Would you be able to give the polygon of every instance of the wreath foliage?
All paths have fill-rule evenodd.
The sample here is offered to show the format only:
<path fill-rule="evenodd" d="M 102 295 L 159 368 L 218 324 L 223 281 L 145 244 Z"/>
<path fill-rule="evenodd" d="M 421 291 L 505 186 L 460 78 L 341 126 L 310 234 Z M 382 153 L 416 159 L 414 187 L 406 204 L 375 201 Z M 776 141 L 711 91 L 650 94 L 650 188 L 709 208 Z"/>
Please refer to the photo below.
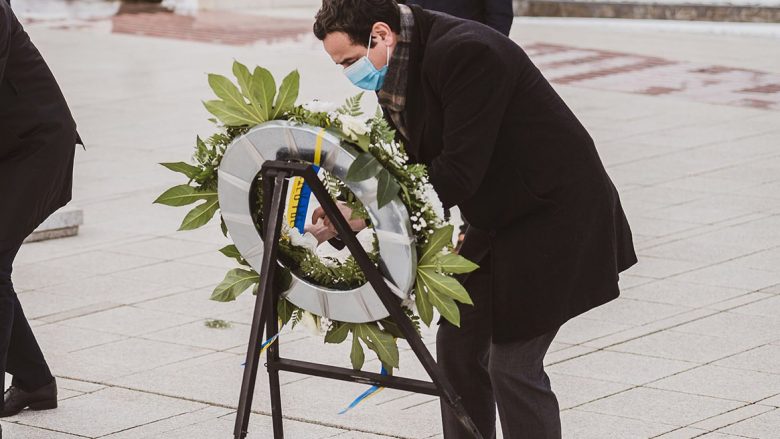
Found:
<path fill-rule="evenodd" d="M 362 93 L 350 98 L 341 106 L 315 101 L 297 105 L 300 78 L 297 70 L 288 74 L 277 89 L 275 78 L 268 70 L 258 66 L 252 72 L 244 65 L 236 61 L 232 69 L 236 82 L 222 75 L 210 74 L 207 79 L 217 99 L 205 101 L 204 106 L 214 117 L 217 132 L 204 140 L 197 136 L 191 162 L 160 163 L 165 167 L 186 177 L 188 182 L 167 189 L 154 202 L 175 207 L 198 204 L 185 215 L 179 230 L 192 230 L 207 224 L 219 211 L 217 170 L 227 148 L 233 140 L 253 127 L 272 120 L 284 120 L 328 129 L 342 140 L 359 148 L 360 153 L 348 171 L 347 180 L 359 181 L 375 177 L 379 184 L 378 200 L 380 207 L 398 195 L 409 212 L 416 241 L 418 260 L 413 298 L 403 302 L 405 310 L 418 329 L 421 322 L 430 327 L 436 309 L 442 317 L 459 327 L 460 315 L 457 303 L 472 304 L 468 293 L 452 275 L 474 271 L 479 266 L 452 251 L 453 226 L 446 223 L 444 211 L 428 179 L 427 169 L 423 164 L 411 163 L 402 144 L 396 140 L 395 133 L 379 111 L 372 117 L 364 119 L 360 104 Z M 325 332 L 325 343 L 343 343 L 351 336 L 352 351 L 350 357 L 353 368 L 361 369 L 365 361 L 364 346 L 375 352 L 387 371 L 400 367 L 397 339 L 404 337 L 389 317 L 379 321 L 359 324 L 333 321 L 313 315 L 282 298 L 277 306 L 282 324 L 306 321 Z M 302 238 L 297 229 L 284 226 L 281 240 L 280 259 L 285 266 L 277 280 L 282 288 L 289 284 L 292 274 L 328 288 L 347 289 L 356 288 L 367 281 L 352 255 L 341 259 L 320 256 L 311 248 L 300 244 Z M 231 243 L 218 251 L 235 260 L 239 267 L 230 270 L 211 295 L 212 300 L 228 302 L 259 283 L 260 277 Z M 350 206 L 354 216 L 368 218 L 366 210 L 344 182 L 323 171 L 321 179 L 330 194 Z M 261 209 L 262 193 L 258 188 L 254 219 L 258 228 L 262 227 Z M 372 260 L 378 264 L 378 251 L 375 239 L 372 244 L 364 247 Z M 226 224 L 221 220 L 222 233 L 228 238 Z"/>

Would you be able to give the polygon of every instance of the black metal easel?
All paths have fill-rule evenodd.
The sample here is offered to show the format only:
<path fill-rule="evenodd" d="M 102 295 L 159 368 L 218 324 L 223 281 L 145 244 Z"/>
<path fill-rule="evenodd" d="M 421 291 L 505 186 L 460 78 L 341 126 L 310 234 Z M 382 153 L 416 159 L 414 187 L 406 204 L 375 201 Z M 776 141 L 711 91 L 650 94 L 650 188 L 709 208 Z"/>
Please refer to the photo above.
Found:
<path fill-rule="evenodd" d="M 279 339 L 267 349 L 266 365 L 269 375 L 273 430 L 275 439 L 284 439 L 279 376 L 279 371 L 284 371 L 384 387 L 443 397 L 450 408 L 475 439 L 483 438 L 465 410 L 449 381 L 443 374 L 401 307 L 399 298 L 391 292 L 379 270 L 375 267 L 351 230 L 311 165 L 307 164 L 281 161 L 268 161 L 262 166 L 264 251 L 241 391 L 234 432 L 235 439 L 246 439 L 259 362 L 259 352 L 263 339 L 263 324 L 268 338 L 278 332 L 278 317 L 276 304 L 279 298 L 279 292 L 274 283 L 274 276 L 277 266 L 277 253 L 288 178 L 296 176 L 303 177 L 320 203 L 329 219 L 333 222 L 339 235 L 354 257 L 386 308 L 431 378 L 432 382 L 378 374 L 290 359 L 280 358 Z"/>

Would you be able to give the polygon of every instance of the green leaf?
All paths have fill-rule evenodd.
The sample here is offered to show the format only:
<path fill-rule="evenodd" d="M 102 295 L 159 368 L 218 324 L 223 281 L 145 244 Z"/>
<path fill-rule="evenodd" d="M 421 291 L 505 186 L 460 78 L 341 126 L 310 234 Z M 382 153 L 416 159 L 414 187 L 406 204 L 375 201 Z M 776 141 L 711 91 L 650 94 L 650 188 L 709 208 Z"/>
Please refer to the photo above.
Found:
<path fill-rule="evenodd" d="M 248 289 L 253 285 L 259 283 L 260 277 L 256 272 L 237 268 L 228 272 L 223 280 L 214 290 L 210 299 L 215 301 L 226 302 L 235 300 L 239 295 Z"/>
<path fill-rule="evenodd" d="M 378 207 L 381 208 L 392 201 L 398 193 L 401 187 L 387 169 L 382 169 L 378 175 L 378 186 L 377 193 Z"/>
<path fill-rule="evenodd" d="M 284 298 L 280 298 L 277 303 L 277 310 L 278 316 L 281 321 L 282 325 L 286 325 L 289 321 L 291 319 L 292 315 L 295 310 L 295 306 L 286 299 Z"/>
<path fill-rule="evenodd" d="M 418 277 L 416 281 L 415 294 L 415 302 L 417 310 L 421 320 L 422 320 L 429 328 L 433 318 L 433 309 L 428 292 L 424 290 L 422 280 Z"/>
<path fill-rule="evenodd" d="M 288 291 L 290 287 L 292 282 L 292 275 L 290 270 L 284 267 L 280 267 L 275 271 L 274 281 L 274 285 L 277 291 L 283 292 Z"/>
<path fill-rule="evenodd" d="M 229 126 L 252 126 L 263 122 L 247 110 L 248 106 L 241 107 L 237 107 L 220 100 L 212 100 L 203 102 L 206 109 L 223 123 Z"/>
<path fill-rule="evenodd" d="M 276 119 L 283 115 L 286 112 L 292 109 L 298 97 L 300 84 L 300 76 L 298 71 L 294 70 L 284 78 L 280 87 L 274 106 L 274 112 L 271 119 Z"/>
<path fill-rule="evenodd" d="M 394 337 L 399 338 L 406 338 L 401 331 L 399 326 L 389 317 L 388 317 L 378 322 L 381 325 L 382 329 Z"/>
<path fill-rule="evenodd" d="M 376 176 L 383 168 L 380 162 L 370 153 L 365 152 L 358 155 L 350 167 L 345 178 L 348 181 L 362 181 Z"/>
<path fill-rule="evenodd" d="M 207 146 L 199 136 L 196 136 L 196 142 L 197 148 L 196 146 L 197 155 L 199 156 L 203 156 L 207 154 L 208 152 L 208 148 Z"/>
<path fill-rule="evenodd" d="M 382 362 L 393 367 L 397 368 L 399 364 L 399 353 L 397 345 L 392 335 L 384 332 L 374 323 L 355 324 L 355 332 L 377 355 Z"/>
<path fill-rule="evenodd" d="M 356 144 L 364 151 L 368 151 L 371 143 L 370 134 L 366 133 L 368 134 L 359 134 L 355 136 L 357 136 L 357 140 L 351 140 L 349 141 Z"/>
<path fill-rule="evenodd" d="M 462 285 L 455 278 L 441 274 L 432 269 L 417 269 L 417 276 L 421 280 L 428 290 L 436 293 L 445 295 L 462 303 L 472 305 L 474 305 L 468 293 Z"/>
<path fill-rule="evenodd" d="M 352 366 L 354 370 L 361 370 L 363 365 L 365 361 L 365 355 L 362 346 L 360 345 L 359 338 L 353 333 L 352 344 L 352 348 L 350 356 Z"/>
<path fill-rule="evenodd" d="M 458 274 L 469 273 L 479 268 L 479 266 L 466 258 L 455 253 L 449 253 L 445 254 L 441 254 L 433 260 L 426 264 L 419 264 L 417 269 L 426 269 L 430 268 L 439 270 L 445 273 Z"/>
<path fill-rule="evenodd" d="M 460 313 L 455 301 L 450 297 L 440 293 L 435 290 L 429 290 L 431 303 L 439 312 L 443 317 L 455 326 L 460 327 Z"/>
<path fill-rule="evenodd" d="M 226 329 L 232 327 L 231 323 L 227 321 L 219 319 L 209 319 L 204 322 L 204 326 L 214 329 Z"/>
<path fill-rule="evenodd" d="M 217 192 L 207 191 L 201 191 L 189 185 L 177 185 L 167 190 L 156 199 L 154 203 L 177 207 L 191 204 L 201 199 L 210 200 L 217 197 Z"/>
<path fill-rule="evenodd" d="M 324 339 L 325 343 L 338 344 L 344 342 L 350 332 L 351 325 L 346 323 L 340 323 L 338 324 L 334 323 L 331 327 L 326 334 Z"/>
<path fill-rule="evenodd" d="M 249 100 L 249 105 L 259 121 L 263 121 L 267 120 L 267 113 L 262 107 L 262 106 L 254 102 L 253 87 L 254 83 L 252 79 L 252 75 L 247 67 L 235 60 L 234 62 L 232 70 L 237 79 L 242 95 Z"/>
<path fill-rule="evenodd" d="M 247 67 L 243 64 L 235 60 L 233 61 L 232 71 L 237 80 L 243 96 L 251 102 L 252 98 L 252 75 Z"/>
<path fill-rule="evenodd" d="M 276 92 L 276 84 L 271 72 L 264 68 L 258 66 L 254 70 L 252 77 L 252 83 L 251 87 L 252 97 L 250 100 L 254 106 L 260 109 L 260 112 L 265 121 L 269 120 L 272 113 L 274 99 Z"/>
<path fill-rule="evenodd" d="M 230 258 L 234 259 L 240 264 L 245 265 L 249 265 L 237 249 L 236 246 L 231 244 L 226 246 L 219 250 L 222 254 Z"/>
<path fill-rule="evenodd" d="M 365 92 L 359 92 L 358 94 L 347 99 L 346 100 L 345 104 L 338 108 L 337 111 L 338 113 L 354 116 L 359 116 L 363 114 L 360 103 Z"/>
<path fill-rule="evenodd" d="M 435 256 L 439 254 L 443 248 L 452 243 L 452 237 L 454 229 L 452 225 L 446 225 L 434 231 L 425 247 L 421 255 L 419 255 L 419 265 L 426 265 L 434 262 Z"/>
<path fill-rule="evenodd" d="M 163 166 L 175 172 L 181 173 L 188 177 L 189 179 L 193 179 L 199 175 L 201 171 L 200 168 L 184 162 L 170 162 L 166 163 L 159 163 Z"/>
<path fill-rule="evenodd" d="M 219 207 L 219 203 L 217 197 L 215 196 L 191 210 L 185 217 L 179 229 L 180 231 L 185 230 L 190 230 L 195 229 L 204 225 L 214 216 Z"/>
<path fill-rule="evenodd" d="M 208 74 L 208 80 L 209 84 L 216 95 L 224 101 L 227 105 L 242 109 L 250 113 L 252 112 L 252 107 L 247 104 L 243 96 L 237 87 L 225 76 L 214 74 Z"/>
<path fill-rule="evenodd" d="M 240 253 L 237 249 L 235 245 L 231 244 L 224 247 L 219 250 L 222 254 L 230 258 L 238 259 L 242 257 Z"/>

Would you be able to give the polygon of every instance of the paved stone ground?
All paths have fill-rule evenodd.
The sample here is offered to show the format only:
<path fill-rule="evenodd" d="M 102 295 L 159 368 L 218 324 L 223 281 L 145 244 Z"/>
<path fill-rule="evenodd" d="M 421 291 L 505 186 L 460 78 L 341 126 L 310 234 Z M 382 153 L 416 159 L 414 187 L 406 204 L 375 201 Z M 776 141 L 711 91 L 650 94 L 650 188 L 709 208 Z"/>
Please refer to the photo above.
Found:
<path fill-rule="evenodd" d="M 780 438 L 780 114 L 777 110 L 780 40 L 710 34 L 560 25 L 521 21 L 512 36 L 525 47 L 563 47 L 571 63 L 549 66 L 548 77 L 559 78 L 556 67 L 586 73 L 587 81 L 555 85 L 593 135 L 624 202 L 642 261 L 622 277 L 623 297 L 564 325 L 545 361 L 561 403 L 565 438 Z M 199 100 L 209 98 L 205 72 L 228 72 L 233 59 L 270 68 L 278 76 L 298 67 L 302 76 L 302 97 L 338 101 L 355 92 L 312 37 L 269 44 L 229 45 L 112 33 L 110 20 L 60 28 L 32 23 L 28 29 L 56 73 L 72 106 L 88 150 L 78 151 L 74 202 L 85 210 L 85 223 L 78 237 L 25 245 L 17 261 L 15 280 L 22 302 L 62 388 L 59 410 L 24 414 L 3 421 L 6 438 L 228 438 L 231 434 L 251 311 L 250 296 L 226 305 L 206 300 L 231 263 L 215 251 L 225 244 L 215 224 L 194 232 L 175 232 L 185 210 L 150 204 L 160 192 L 181 180 L 155 163 L 188 158 L 195 134 L 211 130 Z M 440 438 L 438 402 L 430 397 L 388 390 L 344 416 L 336 413 L 366 387 L 289 374 L 282 377 L 288 438 Z M 702 92 L 636 93 L 647 88 L 620 89 L 616 84 L 641 84 L 632 71 L 610 71 L 607 78 L 587 74 L 604 70 L 604 52 L 640 59 L 661 59 L 690 66 L 722 66 L 761 74 L 729 78 L 721 84 L 732 94 L 751 86 L 766 86 L 761 96 L 774 103 L 763 107 L 711 101 L 713 94 L 689 71 L 656 78 L 647 86 L 678 89 L 683 82 Z M 282 355 L 347 366 L 347 348 L 322 345 L 321 339 L 299 329 L 282 337 Z M 260 379 L 250 438 L 270 438 L 266 382 Z M 402 375 L 423 377 L 421 368 L 407 349 L 402 354 Z M 230 329 L 206 328 L 207 318 L 230 321 Z M 274 14 L 293 20 L 312 15 L 308 11 Z M 379 369 L 376 360 L 367 362 L 367 370 Z M 433 331 L 426 331 L 426 341 L 433 347 Z"/>

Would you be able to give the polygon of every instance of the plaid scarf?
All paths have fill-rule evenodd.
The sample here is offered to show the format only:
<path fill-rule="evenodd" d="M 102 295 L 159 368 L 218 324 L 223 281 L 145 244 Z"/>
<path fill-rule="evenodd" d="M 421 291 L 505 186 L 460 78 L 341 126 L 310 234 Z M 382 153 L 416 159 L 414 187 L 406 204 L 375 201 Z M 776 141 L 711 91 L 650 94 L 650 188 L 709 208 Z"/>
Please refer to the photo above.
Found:
<path fill-rule="evenodd" d="M 378 94 L 378 102 L 387 112 L 402 135 L 408 139 L 407 131 L 403 113 L 405 107 L 409 58 L 414 24 L 414 17 L 412 11 L 407 5 L 399 4 L 401 27 L 397 44 L 393 51 L 389 62 L 388 71 L 382 87 Z"/>

